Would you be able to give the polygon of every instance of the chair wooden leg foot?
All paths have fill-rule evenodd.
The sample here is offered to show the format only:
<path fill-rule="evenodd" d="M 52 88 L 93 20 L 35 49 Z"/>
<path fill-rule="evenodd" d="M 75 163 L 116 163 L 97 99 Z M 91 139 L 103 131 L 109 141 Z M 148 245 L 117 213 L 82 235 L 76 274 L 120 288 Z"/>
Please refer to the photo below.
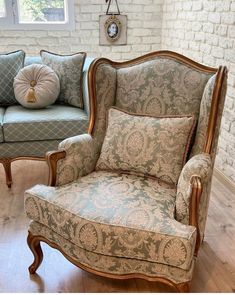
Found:
<path fill-rule="evenodd" d="M 12 182 L 11 166 L 11 164 L 12 160 L 9 158 L 3 158 L 5 159 L 1 159 L 1 161 L 3 165 L 5 172 L 6 179 L 6 183 L 9 188 L 11 188 Z"/>
<path fill-rule="evenodd" d="M 181 293 L 189 293 L 190 291 L 190 282 L 184 282 L 186 283 L 181 283 L 176 285 L 177 291 L 179 291 Z"/>
<path fill-rule="evenodd" d="M 40 244 L 40 240 L 38 236 L 34 236 L 29 232 L 27 240 L 28 245 L 32 252 L 34 256 L 34 260 L 32 264 L 29 267 L 29 272 L 30 274 L 34 274 L 37 270 L 41 263 L 43 259 L 43 253 Z"/>

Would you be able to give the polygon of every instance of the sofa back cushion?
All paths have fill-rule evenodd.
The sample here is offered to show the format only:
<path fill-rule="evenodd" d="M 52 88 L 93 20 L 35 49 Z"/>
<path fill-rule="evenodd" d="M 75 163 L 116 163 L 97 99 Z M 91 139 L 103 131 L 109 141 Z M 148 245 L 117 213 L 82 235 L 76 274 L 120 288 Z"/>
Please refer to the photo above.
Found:
<path fill-rule="evenodd" d="M 185 164 L 195 125 L 194 117 L 190 116 L 182 116 L 154 117 L 143 115 L 130 114 L 114 108 L 110 108 L 108 115 L 108 125 L 100 156 L 96 166 L 96 170 L 101 170 L 118 171 L 122 173 L 132 173 L 137 175 L 154 177 L 173 185 L 176 185 L 183 166 Z"/>
<path fill-rule="evenodd" d="M 59 103 L 64 103 L 81 108 L 84 108 L 83 99 L 82 84 L 83 68 L 86 56 L 86 53 L 83 52 L 70 55 L 60 55 L 49 52 L 43 50 L 40 52 L 43 64 L 44 64 L 52 68 L 58 76 L 60 80 L 60 93 L 58 99 L 57 99 Z"/>
<path fill-rule="evenodd" d="M 20 50 L 18 51 L 17 51 L 5 54 L 0 54 L 0 106 L 6 106 L 10 105 L 17 104 L 14 94 L 13 84 L 15 76 L 16 76 L 21 68 L 23 68 L 24 64 L 25 55 L 24 51 Z"/>

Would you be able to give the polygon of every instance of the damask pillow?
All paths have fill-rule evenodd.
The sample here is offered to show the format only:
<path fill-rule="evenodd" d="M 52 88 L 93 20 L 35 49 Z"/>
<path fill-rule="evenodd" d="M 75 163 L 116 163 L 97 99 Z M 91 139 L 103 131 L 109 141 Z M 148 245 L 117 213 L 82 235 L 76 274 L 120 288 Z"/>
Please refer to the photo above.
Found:
<path fill-rule="evenodd" d="M 57 100 L 60 103 L 64 103 L 78 107 L 83 109 L 82 85 L 82 80 L 83 68 L 86 56 L 86 53 L 80 52 L 82 53 L 78 53 L 71 55 L 60 55 L 49 52 L 43 50 L 40 52 L 43 64 L 44 64 L 52 68 L 58 76 L 60 80 L 60 92 L 59 96 Z"/>
<path fill-rule="evenodd" d="M 100 156 L 97 162 L 96 170 L 108 170 L 124 172 L 136 174 L 143 176 L 147 176 L 154 177 L 173 185 L 176 185 L 182 168 L 186 161 L 187 155 L 195 127 L 195 122 L 194 117 L 190 116 L 150 117 L 150 116 L 131 114 L 124 112 L 115 108 L 111 108 L 108 113 L 108 125 Z"/>
<path fill-rule="evenodd" d="M 36 109 L 43 108 L 52 104 L 56 101 L 60 91 L 60 82 L 58 77 L 54 71 L 49 67 L 45 65 L 37 64 L 32 64 L 27 66 L 20 70 L 16 77 L 14 79 L 14 88 L 15 96 L 18 102 L 23 106 L 27 108 Z"/>
<path fill-rule="evenodd" d="M 17 100 L 15 99 L 13 85 L 14 78 L 18 73 L 21 68 L 23 68 L 24 64 L 25 55 L 24 51 L 20 50 L 18 51 L 17 51 L 5 54 L 0 54 L 0 106 L 4 106 L 16 104 Z"/>

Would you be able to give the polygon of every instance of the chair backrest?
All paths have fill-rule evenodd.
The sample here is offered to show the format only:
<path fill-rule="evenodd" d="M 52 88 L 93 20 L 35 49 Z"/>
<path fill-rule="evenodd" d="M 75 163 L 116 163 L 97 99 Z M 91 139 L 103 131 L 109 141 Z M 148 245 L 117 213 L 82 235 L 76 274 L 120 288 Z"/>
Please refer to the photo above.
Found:
<path fill-rule="evenodd" d="M 226 83 L 226 67 L 221 67 L 218 69 L 205 66 L 195 62 L 177 53 L 168 51 L 157 51 L 130 61 L 120 63 L 111 61 L 105 58 L 97 59 L 92 65 L 89 72 L 89 87 L 91 111 L 91 117 L 89 131 L 102 143 L 105 134 L 106 114 L 108 108 L 114 105 L 122 109 L 135 113 L 155 115 L 159 116 L 170 115 L 193 115 L 198 119 L 198 124 L 194 143 L 192 147 L 191 156 L 204 152 L 212 153 L 215 155 L 219 133 L 218 132 L 220 124 L 224 102 Z"/>

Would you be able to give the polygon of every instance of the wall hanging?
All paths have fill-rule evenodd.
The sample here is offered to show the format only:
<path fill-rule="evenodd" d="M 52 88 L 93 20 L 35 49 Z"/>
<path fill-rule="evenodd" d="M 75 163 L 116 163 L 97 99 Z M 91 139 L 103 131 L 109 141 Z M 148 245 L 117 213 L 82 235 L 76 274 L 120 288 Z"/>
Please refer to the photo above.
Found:
<path fill-rule="evenodd" d="M 100 15 L 100 45 L 125 45 L 127 42 L 127 16 L 125 15 L 121 15 L 119 8 L 118 1 L 119 0 L 115 0 L 116 7 L 117 11 L 116 13 L 112 12 L 111 14 L 110 9 L 110 7 L 112 0 L 105 0 L 106 4 L 108 1 L 108 5 L 107 10 L 105 15 Z"/>

